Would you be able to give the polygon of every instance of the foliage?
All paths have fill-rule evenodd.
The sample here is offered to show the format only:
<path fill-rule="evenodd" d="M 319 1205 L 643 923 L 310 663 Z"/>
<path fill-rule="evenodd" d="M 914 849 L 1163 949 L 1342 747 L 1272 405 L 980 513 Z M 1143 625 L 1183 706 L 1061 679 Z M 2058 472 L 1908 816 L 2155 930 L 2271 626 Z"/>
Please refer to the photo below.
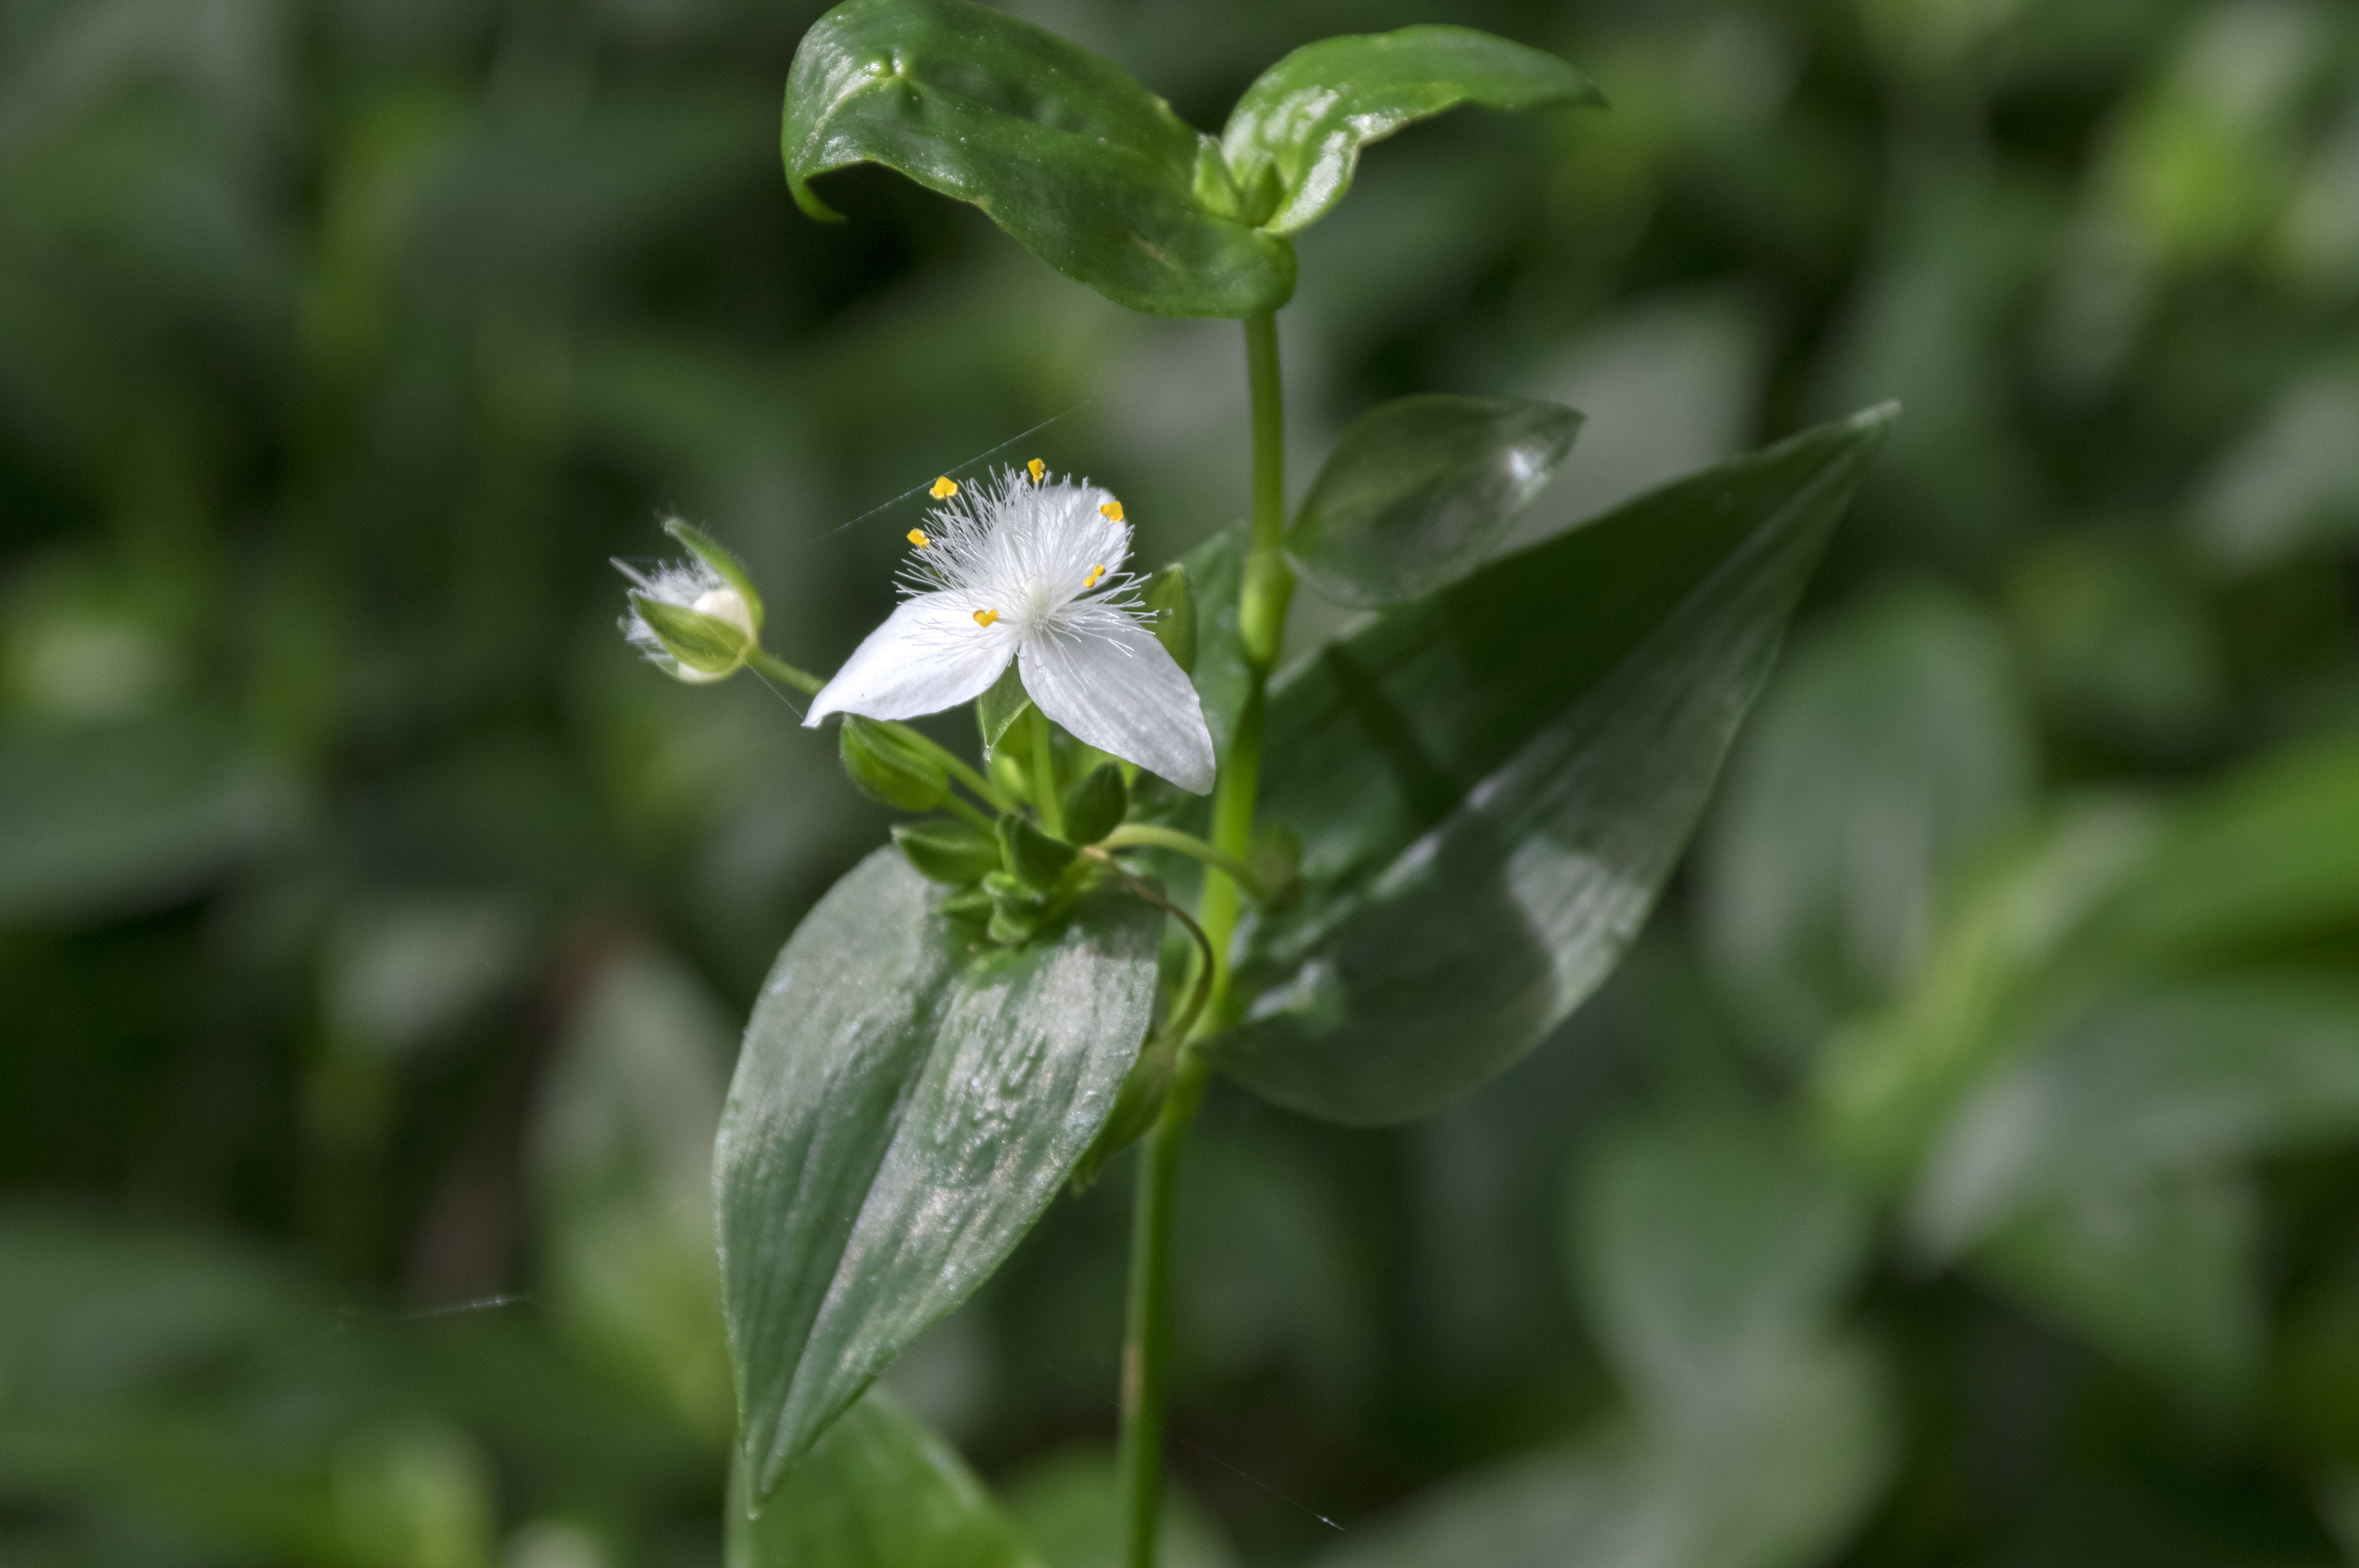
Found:
<path fill-rule="evenodd" d="M 1146 566 L 1187 557 L 1188 657 L 1225 767 L 1254 696 L 1244 413 L 1231 324 L 1284 298 L 1299 600 L 1271 694 L 1239 996 L 1172 1213 L 1171 1465 L 1202 1507 L 1167 1510 L 1165 1563 L 2331 1563 L 2354 1550 L 2359 818 L 2347 554 L 2359 512 L 2359 32 L 2327 0 L 1491 5 L 1435 28 L 1430 12 L 1280 6 L 922 8 L 998 73 L 962 77 L 939 51 L 860 83 L 888 10 L 820 11 L 717 0 L 470 7 L 27 0 L 0 6 L 0 1557 L 36 1563 L 716 1563 L 722 1555 L 732 1408 L 705 1171 L 736 1033 L 782 943 L 815 944 L 853 892 L 947 903 L 1001 871 L 1017 827 L 925 828 L 939 891 L 882 844 L 887 817 L 753 677 L 693 689 L 655 678 L 620 645 L 605 558 L 725 543 L 766 644 L 823 669 L 882 616 L 918 486 L 1014 437 L 1132 499 Z M 783 1503 L 820 1472 L 790 1468 L 753 1525 L 836 1561 L 937 1519 L 944 1562 L 1119 1562 L 1110 1476 L 1129 1159 L 1093 1140 L 1169 1085 L 1092 1056 L 1064 1087 L 1076 1115 L 994 1126 L 1053 1149 L 956 1238 L 962 1260 L 802 1398 L 853 1413 L 814 1437 L 845 1516 Z M 1015 885 L 901 935 L 961 929 L 884 1021 L 842 1190 L 884 1210 L 936 1055 L 1019 1051 L 1021 1007 L 965 1035 L 945 1013 L 1090 948 L 1127 1053 L 1182 993 L 1188 938 L 1103 883 L 1059 904 Z M 1105 842 L 1193 909 L 1195 864 L 1121 833 L 1207 823 L 1143 775 Z M 1701 495 L 1812 451 L 1863 492 L 1727 514 Z M 843 740 L 890 800 L 932 799 L 930 753 L 887 730 Z M 1417 460 L 1431 388 L 1497 438 L 1459 472 Z M 859 86 L 786 140 L 771 141 L 790 68 Z M 1106 197 L 1169 265 L 1049 198 Z M 1906 403 L 1873 467 L 1847 409 Z M 992 785 L 1029 790 L 1030 742 L 994 745 Z M 860 1522 L 866 1476 L 905 1505 Z"/>

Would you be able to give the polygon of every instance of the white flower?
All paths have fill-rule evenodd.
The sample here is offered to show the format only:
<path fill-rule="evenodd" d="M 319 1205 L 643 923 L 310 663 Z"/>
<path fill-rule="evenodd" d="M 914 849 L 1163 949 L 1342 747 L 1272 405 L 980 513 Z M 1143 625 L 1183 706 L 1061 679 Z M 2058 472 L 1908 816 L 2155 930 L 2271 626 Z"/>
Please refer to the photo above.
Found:
<path fill-rule="evenodd" d="M 807 726 L 840 710 L 880 719 L 907 719 L 951 708 L 982 696 L 1015 659 L 1027 692 L 1043 713 L 1088 745 L 1146 768 L 1196 794 L 1211 791 L 1216 766 L 1210 733 L 1192 685 L 1144 622 L 1133 578 L 1123 570 L 1132 533 L 1110 492 L 1083 481 L 1042 482 L 1013 469 L 962 493 L 944 481 L 935 490 L 948 500 L 910 539 L 916 548 L 903 574 L 908 597 L 817 694 Z"/>
<path fill-rule="evenodd" d="M 618 559 L 614 563 L 636 586 L 631 611 L 621 622 L 627 641 L 652 663 L 683 681 L 696 684 L 721 680 L 739 669 L 756 643 L 759 622 L 744 592 L 701 558 L 663 564 L 648 575 Z M 666 618 L 666 634 L 648 623 L 648 602 L 703 619 Z"/>

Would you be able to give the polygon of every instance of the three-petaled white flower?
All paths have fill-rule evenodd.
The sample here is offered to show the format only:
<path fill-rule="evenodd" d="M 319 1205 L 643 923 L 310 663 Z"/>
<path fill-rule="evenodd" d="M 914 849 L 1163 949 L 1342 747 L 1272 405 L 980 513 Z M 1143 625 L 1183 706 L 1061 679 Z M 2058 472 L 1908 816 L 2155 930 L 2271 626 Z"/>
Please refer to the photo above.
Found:
<path fill-rule="evenodd" d="M 1211 791 L 1216 765 L 1210 733 L 1193 686 L 1143 621 L 1135 579 L 1123 570 L 1132 538 L 1119 503 L 1104 489 L 1068 480 L 1051 483 L 1012 470 L 949 498 L 910 538 L 916 549 L 903 573 L 908 597 L 818 693 L 805 725 L 840 711 L 882 719 L 906 719 L 978 698 L 1015 660 L 1027 692 L 1044 715 L 1089 745 L 1147 769 L 1196 794 Z"/>

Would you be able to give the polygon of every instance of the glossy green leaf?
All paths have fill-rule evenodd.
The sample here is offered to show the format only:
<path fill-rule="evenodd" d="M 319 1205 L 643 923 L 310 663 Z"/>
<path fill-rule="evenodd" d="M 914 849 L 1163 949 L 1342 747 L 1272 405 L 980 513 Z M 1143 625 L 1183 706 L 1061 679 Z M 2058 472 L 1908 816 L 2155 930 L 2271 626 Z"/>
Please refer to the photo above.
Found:
<path fill-rule="evenodd" d="M 1132 309 L 1169 316 L 1240 317 L 1281 307 L 1294 290 L 1295 261 L 1289 243 L 1209 209 L 1196 196 L 1200 174 L 1219 177 L 1219 149 L 1120 68 L 1045 30 L 969 0 L 849 0 L 821 17 L 799 44 L 788 78 L 781 145 L 790 186 L 799 205 L 815 217 L 834 216 L 809 188 L 812 176 L 866 161 L 886 166 L 940 194 L 973 203 L 1054 269 Z"/>
<path fill-rule="evenodd" d="M 956 1453 L 880 1390 L 872 1390 L 827 1431 L 805 1458 L 789 1469 L 755 1512 L 742 1454 L 733 1469 L 726 1541 L 726 1568 L 1038 1568 L 1038 1562 L 986 1490 Z"/>
<path fill-rule="evenodd" d="M 889 848 L 874 852 L 820 902 L 782 950 L 753 1012 L 715 1152 L 724 1304 L 735 1375 L 742 1443 L 758 1488 L 769 1485 L 928 1326 L 955 1306 L 1003 1260 L 1066 1179 L 1110 1111 L 1150 1022 L 1162 915 L 1146 903 L 1111 887 L 1090 894 L 1062 927 L 1025 950 L 978 949 L 971 930 L 930 913 L 940 893 Z"/>
<path fill-rule="evenodd" d="M 1273 234 L 1291 234 L 1322 217 L 1347 191 L 1362 148 L 1415 122 L 1465 103 L 1510 112 L 1558 103 L 1603 102 L 1598 89 L 1576 69 L 1551 55 L 1461 26 L 1417 26 L 1387 33 L 1330 38 L 1294 50 L 1261 75 L 1238 100 L 1223 132 L 1222 148 L 1247 218 Z"/>
<path fill-rule="evenodd" d="M 1511 1064 L 1571 1011 L 1608 972 L 1653 903 L 1702 806 L 1735 725 L 1768 670 L 1802 585 L 1891 417 L 1882 409 L 1815 429 L 1655 492 L 1332 642 L 1273 689 L 1264 771 L 1266 816 L 1293 829 L 1303 846 L 1300 908 L 1256 922 L 1238 969 L 1247 1016 L 1210 1047 L 1229 1073 L 1277 1102 L 1344 1122 L 1374 1125 L 1420 1114 Z"/>
<path fill-rule="evenodd" d="M 1931 946 L 1939 902 L 1951 871 L 2015 823 L 2027 806 L 2033 780 L 2030 719 L 2014 687 L 2002 633 L 1968 601 L 1944 590 L 1913 586 L 1875 595 L 1791 654 L 1735 747 L 1712 818 L 1700 842 L 1705 935 L 1721 972 L 1735 984 L 1753 1033 L 1791 1058 L 1816 1045 L 1836 1021 L 1888 1000 L 1908 983 Z"/>
<path fill-rule="evenodd" d="M 1570 450 L 1582 416 L 1573 410 L 1547 402 L 1423 395 L 1386 402 L 1353 423 L 1323 465 L 1286 537 L 1287 554 L 1305 580 L 1331 600 L 1364 608 L 1397 603 L 1444 585 L 1479 566 L 1549 481 Z"/>
<path fill-rule="evenodd" d="M 2339 980 L 2265 977 L 2183 982 L 2107 1000 L 2046 1036 L 1984 1086 L 1956 1117 L 1926 1167 L 1913 1209 L 1915 1232 L 1937 1252 L 1953 1253 L 2022 1209 L 2095 1184 L 2110 1187 L 2164 1170 L 2224 1162 L 2359 1132 L 2359 987 Z"/>

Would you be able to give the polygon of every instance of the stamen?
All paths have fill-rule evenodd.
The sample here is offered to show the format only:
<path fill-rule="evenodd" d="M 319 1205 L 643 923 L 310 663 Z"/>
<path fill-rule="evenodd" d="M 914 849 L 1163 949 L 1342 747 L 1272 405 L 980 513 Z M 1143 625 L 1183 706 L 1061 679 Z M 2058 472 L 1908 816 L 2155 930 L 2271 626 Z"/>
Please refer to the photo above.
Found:
<path fill-rule="evenodd" d="M 1104 573 L 1106 569 L 1103 564 L 1094 564 L 1089 570 L 1085 577 L 1083 586 L 1085 590 L 1093 587 L 1095 583 Z"/>
<path fill-rule="evenodd" d="M 1000 612 L 995 609 L 973 611 L 973 617 L 979 627 L 989 629 L 1000 617 Z"/>
<path fill-rule="evenodd" d="M 928 548 L 930 544 L 929 538 L 922 530 L 912 528 L 906 536 L 911 544 L 920 550 Z"/>
<path fill-rule="evenodd" d="M 1045 464 L 1041 460 L 1035 458 L 1027 462 L 1027 469 L 1034 483 L 1038 484 L 1044 481 L 1046 470 Z"/>
<path fill-rule="evenodd" d="M 936 480 L 930 488 L 929 493 L 937 500 L 946 500 L 957 494 L 961 487 L 945 474 Z"/>
<path fill-rule="evenodd" d="M 1098 510 L 1102 515 L 1112 521 L 1120 522 L 1124 521 L 1124 510 L 1120 501 L 1111 501 L 1100 505 Z"/>

